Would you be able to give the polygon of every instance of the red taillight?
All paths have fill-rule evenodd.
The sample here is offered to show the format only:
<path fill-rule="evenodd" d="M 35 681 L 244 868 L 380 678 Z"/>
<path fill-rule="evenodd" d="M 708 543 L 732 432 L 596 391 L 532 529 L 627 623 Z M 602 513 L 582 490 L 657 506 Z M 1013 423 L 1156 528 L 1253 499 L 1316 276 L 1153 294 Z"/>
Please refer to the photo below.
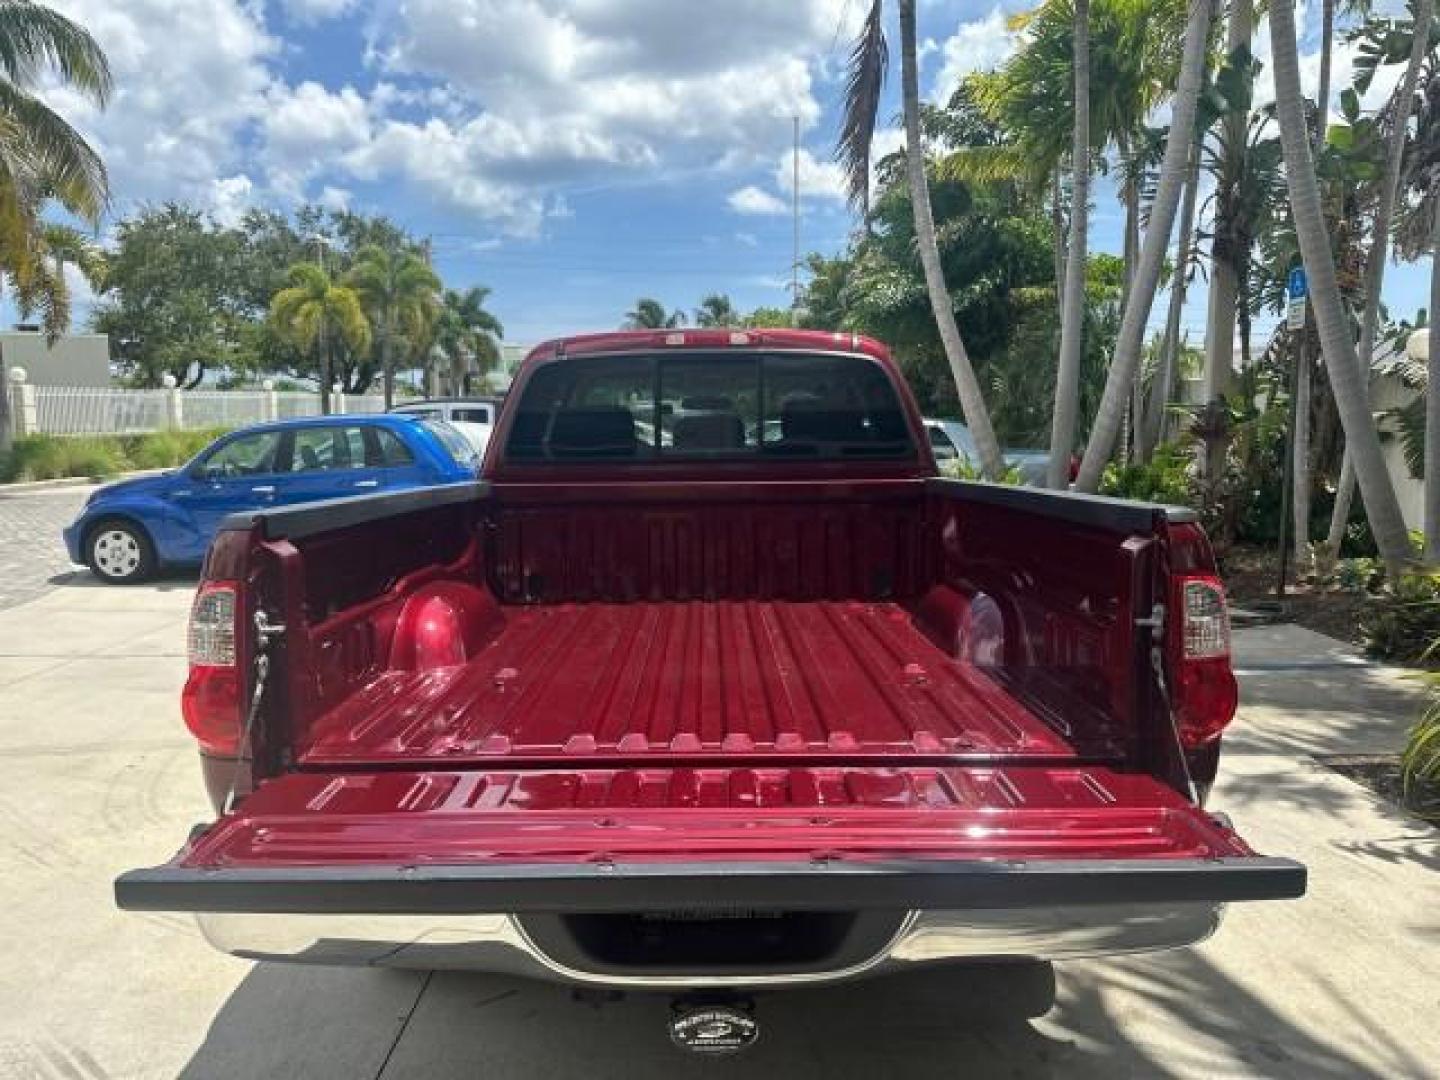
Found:
<path fill-rule="evenodd" d="M 238 756 L 242 730 L 241 713 L 241 683 L 236 662 L 236 639 L 240 616 L 237 586 L 232 582 L 217 581 L 203 583 L 193 603 L 187 638 L 190 671 L 182 696 L 182 711 L 186 725 L 199 742 L 202 752 L 218 756 Z"/>
<path fill-rule="evenodd" d="M 1173 688 L 1174 706 L 1182 743 L 1190 750 L 1212 743 L 1233 719 L 1238 703 L 1238 690 L 1231 666 L 1230 629 L 1223 585 L 1215 575 L 1192 575 L 1173 578 L 1173 600 L 1174 617 L 1171 644 L 1175 684 Z"/>

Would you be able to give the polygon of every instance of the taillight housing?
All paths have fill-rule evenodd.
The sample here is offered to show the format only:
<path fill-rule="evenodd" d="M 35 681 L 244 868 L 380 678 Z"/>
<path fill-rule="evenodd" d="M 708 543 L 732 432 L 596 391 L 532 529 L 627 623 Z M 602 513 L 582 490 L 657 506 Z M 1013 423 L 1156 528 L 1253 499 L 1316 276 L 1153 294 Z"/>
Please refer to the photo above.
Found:
<path fill-rule="evenodd" d="M 1170 643 L 1174 681 L 1172 697 L 1180 738 L 1186 749 L 1195 750 L 1215 742 L 1233 719 L 1238 705 L 1238 689 L 1231 665 L 1230 627 L 1223 584 L 1214 574 L 1179 575 L 1172 580 L 1172 612 Z"/>
<path fill-rule="evenodd" d="M 238 629 L 242 615 L 238 584 L 231 581 L 208 581 L 201 584 L 193 603 L 187 634 L 189 673 L 182 695 L 182 713 L 187 726 L 199 743 L 201 752 L 215 756 L 234 757 L 239 756 L 242 731 L 242 683 L 237 662 Z"/>

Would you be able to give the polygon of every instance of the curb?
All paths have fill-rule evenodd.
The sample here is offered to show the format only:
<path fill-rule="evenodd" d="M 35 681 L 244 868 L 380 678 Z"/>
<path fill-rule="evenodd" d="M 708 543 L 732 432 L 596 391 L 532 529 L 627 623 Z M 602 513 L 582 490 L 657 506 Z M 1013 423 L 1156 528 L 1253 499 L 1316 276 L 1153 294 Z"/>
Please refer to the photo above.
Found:
<path fill-rule="evenodd" d="M 9 494 L 20 494 L 58 489 L 105 484 L 127 479 L 161 474 L 168 469 L 129 470 L 106 478 L 72 477 L 35 481 L 7 483 L 0 483 L 0 497 Z"/>

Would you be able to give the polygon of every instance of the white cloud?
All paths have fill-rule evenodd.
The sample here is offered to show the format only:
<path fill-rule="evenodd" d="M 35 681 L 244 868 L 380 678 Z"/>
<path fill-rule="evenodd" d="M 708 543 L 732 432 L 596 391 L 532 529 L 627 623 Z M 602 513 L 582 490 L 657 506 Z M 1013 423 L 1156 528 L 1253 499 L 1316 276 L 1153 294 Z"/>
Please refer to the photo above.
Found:
<path fill-rule="evenodd" d="M 786 213 L 789 209 L 784 201 L 773 194 L 755 185 L 748 185 L 730 193 L 728 203 L 731 209 L 738 213 L 750 215 L 773 215 Z"/>
<path fill-rule="evenodd" d="M 759 239 L 752 233 L 740 231 L 734 234 L 735 241 L 745 247 L 754 248 L 759 246 Z"/>
<path fill-rule="evenodd" d="M 1312 5 L 1297 5 L 1296 15 L 1297 39 L 1301 44 L 1299 62 L 1302 93 L 1313 100 L 1319 93 L 1321 51 L 1318 46 L 1318 28 L 1314 35 L 1307 35 L 1307 24 L 1319 25 Z M 1332 52 L 1330 123 L 1337 123 L 1340 95 L 1352 85 L 1355 62 L 1359 54 L 1359 45 L 1337 33 Z M 1263 65 L 1255 86 L 1255 103 L 1257 107 L 1274 103 L 1275 95 L 1272 42 L 1268 15 L 1257 22 L 1254 55 Z M 1363 109 L 1373 111 L 1383 106 L 1403 77 L 1405 65 L 1401 63 L 1379 68 L 1361 102 Z M 1307 36 L 1313 36 L 1315 47 L 1307 52 L 1304 46 Z"/>
<path fill-rule="evenodd" d="M 263 110 L 265 95 L 273 80 L 266 66 L 279 47 L 265 28 L 258 6 L 230 0 L 86 0 L 52 0 L 55 7 L 87 27 L 107 52 L 115 77 L 115 95 L 104 113 L 66 89 L 55 89 L 45 96 L 95 143 L 110 170 L 113 190 L 121 201 L 174 198 L 205 202 L 222 194 L 216 179 L 234 174 L 241 163 L 240 143 L 247 128 Z"/>
<path fill-rule="evenodd" d="M 1008 29 L 1006 14 L 997 5 L 983 18 L 960 23 L 954 34 L 945 40 L 940 47 L 943 64 L 932 86 L 931 99 L 943 102 L 951 96 L 964 77 L 974 72 L 990 70 L 1000 65 L 1016 49 L 1020 35 Z"/>
<path fill-rule="evenodd" d="M 253 205 L 254 184 L 248 175 L 242 173 L 217 179 L 212 183 L 209 198 L 205 200 L 220 225 L 235 226 Z"/>
<path fill-rule="evenodd" d="M 333 211 L 342 212 L 350 209 L 353 196 L 352 192 L 344 188 L 332 185 L 324 185 L 315 201 L 321 206 Z"/>
<path fill-rule="evenodd" d="M 366 144 L 371 136 L 371 105 L 353 87 L 347 86 L 334 93 L 314 81 L 306 81 L 293 88 L 276 84 L 267 96 L 266 110 L 260 126 L 264 137 L 264 152 L 273 188 L 297 200 L 304 198 L 305 181 L 332 164 L 342 155 Z"/>
<path fill-rule="evenodd" d="M 357 5 L 358 0 L 282 0 L 280 5 L 291 18 L 300 23 L 312 24 L 336 18 L 353 10 Z"/>
<path fill-rule="evenodd" d="M 798 154 L 800 194 L 802 198 L 824 198 L 844 201 L 846 195 L 844 172 L 838 163 L 830 161 L 820 161 L 807 149 L 802 148 Z M 776 166 L 775 178 L 780 190 L 787 194 L 793 193 L 795 185 L 795 156 L 792 152 L 783 154 Z"/>
<path fill-rule="evenodd" d="M 746 0 L 704 5 L 661 0 L 375 0 L 366 6 L 366 57 L 355 57 L 354 85 L 287 80 L 279 64 L 296 45 L 274 37 L 280 28 L 359 12 L 359 0 L 54 0 L 57 6 L 93 30 L 110 57 L 117 81 L 116 97 L 104 114 L 62 88 L 49 96 L 94 142 L 110 166 L 118 210 L 143 200 L 181 199 L 230 214 L 240 202 L 323 200 L 347 204 L 357 183 L 395 183 L 408 197 L 483 220 L 503 233 L 534 235 L 544 222 L 570 213 L 562 195 L 575 185 L 724 174 L 771 167 L 790 140 L 791 115 L 809 131 L 821 122 L 818 87 L 832 43 L 849 38 L 862 14 L 852 0 Z M 837 189 L 838 169 L 812 158 L 805 163 L 802 195 L 828 199 Z M 780 199 L 758 187 L 738 199 L 751 211 Z"/>

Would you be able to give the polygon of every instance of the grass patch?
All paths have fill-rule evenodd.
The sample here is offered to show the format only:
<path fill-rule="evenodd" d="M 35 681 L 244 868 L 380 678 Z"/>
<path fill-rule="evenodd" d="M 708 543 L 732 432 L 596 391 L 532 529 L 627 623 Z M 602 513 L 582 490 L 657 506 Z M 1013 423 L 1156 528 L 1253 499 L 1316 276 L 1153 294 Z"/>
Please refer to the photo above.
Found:
<path fill-rule="evenodd" d="M 197 431 L 170 431 L 124 436 L 69 436 L 33 435 L 16 440 L 10 452 L 0 456 L 0 483 L 80 477 L 103 480 L 129 470 L 172 468 L 185 463 L 227 429 L 210 429 Z"/>

